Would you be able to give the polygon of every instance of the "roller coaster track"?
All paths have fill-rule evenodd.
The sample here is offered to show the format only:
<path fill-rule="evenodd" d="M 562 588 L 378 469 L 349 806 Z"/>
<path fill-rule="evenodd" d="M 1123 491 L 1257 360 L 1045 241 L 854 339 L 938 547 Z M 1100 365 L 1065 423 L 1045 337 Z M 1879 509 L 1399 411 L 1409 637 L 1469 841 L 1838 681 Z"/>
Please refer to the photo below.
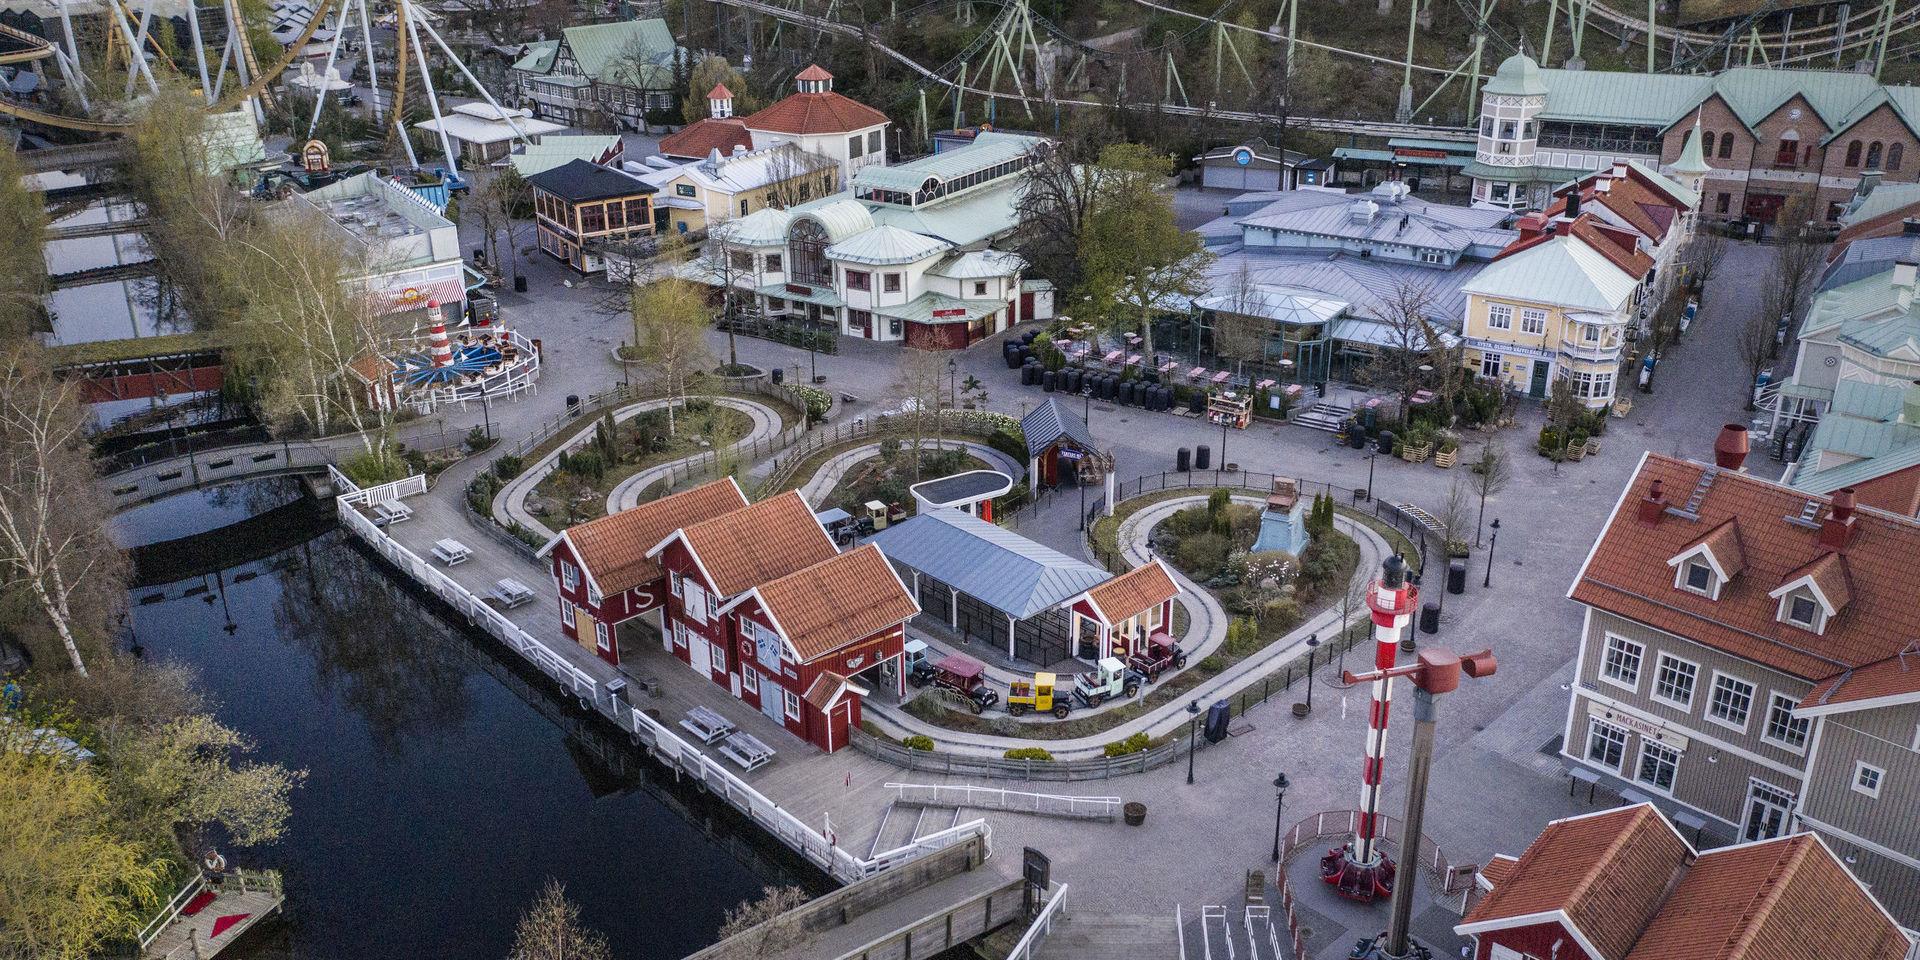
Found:
<path fill-rule="evenodd" d="M 208 113 L 230 112 L 240 104 L 258 96 L 292 64 L 315 33 L 320 28 L 337 0 L 319 0 L 312 18 L 278 60 L 265 71 L 255 70 L 255 78 L 243 88 L 225 94 L 219 102 L 208 107 Z M 70 130 L 109 134 L 125 134 L 133 128 L 132 123 L 96 120 L 59 115 L 0 98 L 0 112 L 27 121 Z M 9 53 L 15 60 L 0 58 L 0 63 L 23 62 L 45 58 L 53 54 L 51 44 L 42 38 L 8 27 L 0 26 L 0 35 L 29 44 L 28 50 Z M 239 41 L 248 65 L 258 68 L 253 53 L 243 31 Z"/>
<path fill-rule="evenodd" d="M 1015 101 L 1031 105 L 1056 105 L 1095 108 L 1113 106 L 1105 101 L 1012 94 L 956 83 L 863 32 L 859 27 L 757 0 L 716 0 L 721 3 L 823 32 L 860 40 L 929 81 L 956 92 L 990 99 Z M 1411 137 L 1468 141 L 1475 135 L 1472 128 L 1344 118 L 1289 116 L 1284 119 L 1289 126 L 1367 137 Z M 1195 117 L 1234 122 L 1279 124 L 1283 118 L 1273 114 L 1161 103 L 1155 107 L 1166 115 Z M 1369 57 L 1398 67 L 1401 61 Z"/>

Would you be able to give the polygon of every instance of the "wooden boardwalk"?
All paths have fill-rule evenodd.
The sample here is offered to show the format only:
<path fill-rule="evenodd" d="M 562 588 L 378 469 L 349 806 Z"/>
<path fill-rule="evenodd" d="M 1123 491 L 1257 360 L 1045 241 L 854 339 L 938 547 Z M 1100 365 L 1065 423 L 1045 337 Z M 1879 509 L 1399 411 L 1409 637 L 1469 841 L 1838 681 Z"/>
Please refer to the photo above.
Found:
<path fill-rule="evenodd" d="M 281 909 L 284 898 L 277 885 L 250 883 L 236 876 L 227 878 L 215 897 L 190 915 L 182 913 L 174 915 L 142 951 L 142 960 L 196 960 L 214 956 L 239 939 L 249 928 Z"/>

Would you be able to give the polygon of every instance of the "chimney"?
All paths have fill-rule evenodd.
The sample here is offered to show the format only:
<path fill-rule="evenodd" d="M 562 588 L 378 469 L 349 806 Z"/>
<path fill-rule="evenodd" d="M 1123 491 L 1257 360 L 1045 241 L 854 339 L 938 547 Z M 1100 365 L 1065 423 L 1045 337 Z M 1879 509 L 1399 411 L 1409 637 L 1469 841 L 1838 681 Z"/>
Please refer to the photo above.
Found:
<path fill-rule="evenodd" d="M 1609 193 L 1612 181 L 1611 179 L 1601 179 L 1596 182 L 1594 188 L 1596 192 L 1602 194 Z"/>
<path fill-rule="evenodd" d="M 1539 236 L 1547 229 L 1547 219 L 1541 213 L 1529 213 L 1519 218 L 1515 225 L 1519 233 L 1519 241 L 1527 241 Z"/>
<path fill-rule="evenodd" d="M 1628 166 L 1624 163 L 1615 163 L 1611 169 L 1611 175 L 1615 178 L 1625 178 L 1628 174 Z"/>
<path fill-rule="evenodd" d="M 1897 288 L 1913 288 L 1916 281 L 1916 274 L 1920 272 L 1920 264 L 1912 260 L 1902 259 L 1896 261 L 1893 267 L 1891 279 L 1891 285 Z"/>
<path fill-rule="evenodd" d="M 1856 526 L 1854 488 L 1848 487 L 1835 492 L 1832 496 L 1828 515 L 1822 520 L 1819 535 L 1819 545 L 1823 548 L 1837 551 L 1844 549 L 1848 544 Z"/>
<path fill-rule="evenodd" d="M 1749 450 L 1749 432 L 1747 427 L 1737 424 L 1725 424 L 1713 445 L 1715 464 L 1723 470 L 1741 471 Z"/>
<path fill-rule="evenodd" d="M 1639 501 L 1637 515 L 1638 521 L 1648 524 L 1657 524 L 1664 514 L 1667 504 L 1664 494 L 1664 486 L 1662 480 L 1656 479 L 1649 488 L 1648 494 Z"/>
<path fill-rule="evenodd" d="M 1567 196 L 1566 201 L 1565 218 L 1569 220 L 1577 219 L 1581 213 L 1581 198 L 1579 188 L 1574 188 Z"/>
<path fill-rule="evenodd" d="M 1856 196 L 1862 198 L 1871 194 L 1884 175 L 1883 171 L 1876 169 L 1868 169 L 1861 172 L 1856 189 Z"/>

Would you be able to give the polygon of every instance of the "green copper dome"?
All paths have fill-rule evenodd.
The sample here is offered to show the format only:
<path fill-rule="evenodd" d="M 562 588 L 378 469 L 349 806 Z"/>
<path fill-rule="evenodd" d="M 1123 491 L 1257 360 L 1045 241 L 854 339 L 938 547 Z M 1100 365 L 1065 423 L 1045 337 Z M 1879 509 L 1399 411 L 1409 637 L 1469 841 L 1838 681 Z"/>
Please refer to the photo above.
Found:
<path fill-rule="evenodd" d="M 1484 88 L 1485 93 L 1492 94 L 1522 96 L 1545 96 L 1547 90 L 1538 64 L 1525 54 L 1516 54 L 1501 63 L 1495 76 Z"/>

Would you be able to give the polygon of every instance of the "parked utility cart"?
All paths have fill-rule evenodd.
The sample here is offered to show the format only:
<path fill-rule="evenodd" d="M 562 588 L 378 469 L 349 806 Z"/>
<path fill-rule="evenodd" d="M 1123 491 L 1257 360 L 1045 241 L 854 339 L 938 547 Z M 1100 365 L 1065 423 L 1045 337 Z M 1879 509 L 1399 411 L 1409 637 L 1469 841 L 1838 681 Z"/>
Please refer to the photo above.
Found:
<path fill-rule="evenodd" d="M 935 673 L 934 663 L 929 655 L 930 649 L 924 641 L 916 639 L 908 639 L 903 645 L 903 669 L 909 683 L 916 687 L 923 687 L 934 680 Z"/>
<path fill-rule="evenodd" d="M 1130 657 L 1128 665 L 1134 670 L 1144 675 L 1149 682 L 1157 682 L 1164 671 L 1182 669 L 1187 661 L 1186 653 L 1173 641 L 1170 635 L 1164 632 L 1155 632 L 1142 647 Z"/>
<path fill-rule="evenodd" d="M 966 699 L 973 714 L 979 714 L 1000 701 L 1000 695 L 988 687 L 985 680 L 984 665 L 964 655 L 950 654 L 934 664 L 932 682 L 935 687 L 953 691 Z"/>
<path fill-rule="evenodd" d="M 1106 657 L 1098 661 L 1096 669 L 1075 676 L 1074 697 L 1084 707 L 1095 707 L 1111 699 L 1122 697 L 1131 698 L 1137 695 L 1145 679 L 1145 675 L 1124 665 L 1117 657 Z"/>
<path fill-rule="evenodd" d="M 1029 711 L 1050 712 L 1058 719 L 1065 719 L 1069 716 L 1071 708 L 1067 698 L 1056 694 L 1056 674 L 1042 672 L 1035 674 L 1033 681 L 1015 681 L 1011 683 L 1007 701 L 1007 711 L 1014 716 L 1022 716 Z"/>

